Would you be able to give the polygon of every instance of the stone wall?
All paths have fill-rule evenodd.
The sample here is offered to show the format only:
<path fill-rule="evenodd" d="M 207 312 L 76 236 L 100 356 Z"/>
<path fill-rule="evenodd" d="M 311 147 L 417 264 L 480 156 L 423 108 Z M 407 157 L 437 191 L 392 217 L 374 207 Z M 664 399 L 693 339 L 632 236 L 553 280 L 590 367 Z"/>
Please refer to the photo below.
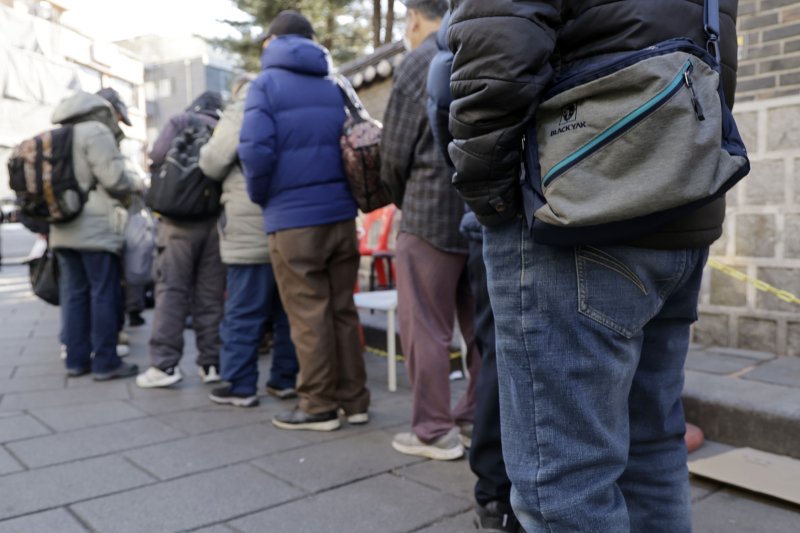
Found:
<path fill-rule="evenodd" d="M 739 62 L 737 101 L 775 98 L 800 94 L 800 0 L 749 0 L 739 2 Z"/>
<path fill-rule="evenodd" d="M 737 122 L 751 156 L 752 168 L 751 175 L 727 195 L 728 207 L 724 235 L 712 248 L 712 257 L 745 273 L 779 288 L 800 296 L 800 95 L 782 98 L 736 103 Z M 775 296 L 709 268 L 706 273 L 700 306 L 701 318 L 695 328 L 695 342 L 706 345 L 724 346 L 778 353 L 782 355 L 800 356 L 800 305 L 783 302 Z"/>

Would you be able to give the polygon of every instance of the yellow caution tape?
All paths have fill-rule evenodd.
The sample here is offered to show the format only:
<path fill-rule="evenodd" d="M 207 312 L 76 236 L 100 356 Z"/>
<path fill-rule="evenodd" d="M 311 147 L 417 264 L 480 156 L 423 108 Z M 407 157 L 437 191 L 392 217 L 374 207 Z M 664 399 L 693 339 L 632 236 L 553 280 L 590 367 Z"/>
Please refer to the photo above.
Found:
<path fill-rule="evenodd" d="M 372 353 L 381 357 L 388 357 L 388 352 L 371 346 L 366 346 L 366 351 Z M 461 352 L 450 352 L 450 360 L 456 360 L 461 358 Z M 397 352 L 396 357 L 396 361 L 403 361 L 405 357 L 401 354 Z"/>
<path fill-rule="evenodd" d="M 779 289 L 765 282 L 748 276 L 742 272 L 713 259 L 709 259 L 707 263 L 709 267 L 713 268 L 735 279 L 753 285 L 757 290 L 772 294 L 784 302 L 796 304 L 800 305 L 800 298 L 788 291 Z"/>

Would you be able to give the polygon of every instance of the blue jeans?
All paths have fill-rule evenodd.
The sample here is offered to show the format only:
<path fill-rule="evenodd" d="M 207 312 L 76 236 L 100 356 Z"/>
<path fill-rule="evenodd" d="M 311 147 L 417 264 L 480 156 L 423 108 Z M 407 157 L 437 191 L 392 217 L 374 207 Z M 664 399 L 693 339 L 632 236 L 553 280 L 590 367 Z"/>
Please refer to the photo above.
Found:
<path fill-rule="evenodd" d="M 690 494 L 684 441 L 685 423 L 680 397 L 683 386 L 683 367 L 689 343 L 691 325 L 696 319 L 697 301 L 707 249 L 657 250 L 622 246 L 559 248 L 535 244 L 523 220 L 486 230 L 484 251 L 497 330 L 503 449 L 512 488 L 512 505 L 526 532 L 612 532 L 681 533 L 691 531 Z"/>
<path fill-rule="evenodd" d="M 58 248 L 57 253 L 60 271 L 60 298 L 62 325 L 61 340 L 67 347 L 66 368 L 76 370 L 91 369 L 93 373 L 106 373 L 117 369 L 122 363 L 116 352 L 121 306 L 121 279 L 119 256 L 109 252 L 92 252 Z"/>
<path fill-rule="evenodd" d="M 221 377 L 231 384 L 231 391 L 238 394 L 255 394 L 258 388 L 258 349 L 264 335 L 267 322 L 271 320 L 273 327 L 273 354 L 269 385 L 280 389 L 295 388 L 298 365 L 294 346 L 291 340 L 289 322 L 280 300 L 271 263 L 251 265 L 229 265 L 227 271 L 227 297 L 221 331 L 222 347 L 220 355 Z"/>

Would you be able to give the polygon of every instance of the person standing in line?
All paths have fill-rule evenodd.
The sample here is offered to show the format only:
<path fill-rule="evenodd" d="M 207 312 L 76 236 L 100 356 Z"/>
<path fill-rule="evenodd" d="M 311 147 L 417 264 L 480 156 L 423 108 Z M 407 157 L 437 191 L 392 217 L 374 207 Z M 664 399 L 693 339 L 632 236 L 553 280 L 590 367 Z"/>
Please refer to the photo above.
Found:
<path fill-rule="evenodd" d="M 539 160 L 534 130 L 523 149 L 522 140 L 555 73 L 600 57 L 640 51 L 673 38 L 689 38 L 704 47 L 703 2 L 685 0 L 565 1 L 463 0 L 454 3 L 448 42 L 455 54 L 451 85 L 453 96 L 450 125 L 454 140 L 449 149 L 457 171 L 453 181 L 484 227 L 484 255 L 496 324 L 503 452 L 512 486 L 512 508 L 527 532 L 685 533 L 692 531 L 684 416 L 681 404 L 684 364 L 690 340 L 690 325 L 695 321 L 702 274 L 710 244 L 720 237 L 725 214 L 724 197 L 657 227 L 641 223 L 621 224 L 633 236 L 621 241 L 611 232 L 600 237 L 576 228 L 556 228 L 548 235 L 530 222 L 541 202 L 530 175 L 522 173 L 524 160 L 534 166 Z M 721 85 L 727 102 L 733 103 L 736 80 L 736 1 L 721 0 Z M 577 111 L 566 106 L 565 117 Z"/>
<path fill-rule="evenodd" d="M 118 143 L 124 136 L 117 121 L 129 123 L 125 106 L 117 97 L 119 107 L 115 107 L 101 95 L 79 92 L 59 103 L 53 114 L 53 124 L 73 125 L 72 163 L 76 178 L 88 197 L 80 215 L 70 222 L 50 225 L 50 246 L 55 251 L 60 269 L 61 339 L 65 346 L 67 375 L 77 377 L 91 372 L 96 382 L 136 375 L 138 369 L 136 365 L 123 362 L 117 354 L 117 343 L 121 305 L 121 269 L 120 256 L 124 241 L 123 234 L 127 215 L 123 204 L 131 194 L 142 189 L 141 180 L 131 168 L 119 150 Z"/>
<path fill-rule="evenodd" d="M 468 211 L 462 219 L 460 227 L 469 244 L 468 272 L 473 296 L 475 300 L 475 317 L 476 343 L 481 354 L 481 372 L 476 385 L 476 407 L 472 439 L 469 454 L 470 467 L 477 478 L 474 493 L 477 504 L 475 521 L 477 528 L 486 531 L 521 532 L 521 527 L 512 510 L 510 501 L 511 483 L 506 472 L 502 451 L 498 381 L 497 376 L 494 317 L 489 296 L 485 266 L 482 253 L 483 243 L 482 227 L 472 211 Z M 446 160 L 452 165 L 447 148 L 452 139 L 449 129 L 449 111 L 452 98 L 450 83 L 453 55 L 447 46 L 447 34 L 450 16 L 448 12 L 437 35 L 438 52 L 431 65 L 428 78 L 428 115 L 434 137 Z"/>
<path fill-rule="evenodd" d="M 270 258 L 261 209 L 248 198 L 244 176 L 239 165 L 237 151 L 244 114 L 244 100 L 252 77 L 244 76 L 234 82 L 232 89 L 232 102 L 227 106 L 209 142 L 201 150 L 199 164 L 206 177 L 223 181 L 222 203 L 223 211 L 219 221 L 220 255 L 227 268 L 225 313 L 221 328 L 222 349 L 220 355 L 221 377 L 227 384 L 212 390 L 210 396 L 212 402 L 243 407 L 258 406 L 258 352 L 268 321 L 273 323 L 272 367 L 266 387 L 267 393 L 281 399 L 294 398 L 298 365 L 287 316 L 281 303 Z"/>
<path fill-rule="evenodd" d="M 181 381 L 183 376 L 178 365 L 183 354 L 183 335 L 187 318 L 191 314 L 199 354 L 197 360 L 198 372 L 205 383 L 219 383 L 220 324 L 222 320 L 225 285 L 225 268 L 219 256 L 219 238 L 216 226 L 217 215 L 198 220 L 176 220 L 162 215 L 157 228 L 157 253 L 154 265 L 156 302 L 150 344 L 151 367 L 137 377 L 136 384 L 142 388 L 168 387 Z M 165 161 L 173 140 L 194 123 L 215 127 L 224 104 L 219 93 L 208 91 L 201 95 L 182 113 L 171 118 L 155 142 L 150 155 L 152 162 L 152 175 L 156 175 Z"/>
<path fill-rule="evenodd" d="M 480 356 L 474 340 L 474 305 L 467 273 L 467 242 L 458 230 L 465 206 L 450 182 L 452 171 L 435 143 L 426 111 L 426 83 L 429 67 L 437 52 L 436 33 L 448 8 L 447 0 L 407 0 L 406 41 L 410 51 L 395 73 L 392 93 L 386 110 L 381 152 L 382 162 L 382 177 L 391 191 L 395 203 L 403 212 L 397 243 L 396 258 L 400 335 L 413 393 L 411 431 L 395 435 L 391 445 L 399 452 L 439 460 L 452 460 L 462 457 L 471 437 L 475 406 L 475 386 L 480 370 Z M 450 381 L 450 343 L 453 337 L 456 316 L 467 344 L 470 379 L 466 393 L 455 408 L 451 410 Z"/>
<path fill-rule="evenodd" d="M 340 428 L 339 412 L 341 408 L 350 424 L 367 424 L 370 399 L 359 331 L 359 320 L 353 297 L 360 260 L 358 252 L 355 221 L 357 205 L 344 174 L 340 138 L 346 115 L 343 96 L 336 82 L 330 77 L 331 66 L 329 51 L 315 42 L 311 23 L 297 11 L 284 11 L 273 20 L 264 43 L 261 73 L 249 88 L 238 150 L 251 200 L 262 207 L 272 262 L 282 300 L 288 316 L 300 366 L 297 388 L 299 403 L 296 408 L 273 417 L 273 424 L 280 429 L 330 431 Z"/>

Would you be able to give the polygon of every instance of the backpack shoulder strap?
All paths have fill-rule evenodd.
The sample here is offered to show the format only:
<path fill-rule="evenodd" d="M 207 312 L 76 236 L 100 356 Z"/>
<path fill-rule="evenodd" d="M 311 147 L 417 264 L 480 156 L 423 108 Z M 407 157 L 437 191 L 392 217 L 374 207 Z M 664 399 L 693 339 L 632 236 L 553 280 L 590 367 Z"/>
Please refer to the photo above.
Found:
<path fill-rule="evenodd" d="M 704 0 L 704 28 L 707 38 L 707 51 L 714 57 L 719 65 L 721 60 L 720 53 L 720 23 L 719 0 Z"/>
<path fill-rule="evenodd" d="M 345 107 L 349 115 L 357 121 L 361 122 L 365 120 L 366 111 L 354 91 L 348 80 L 341 75 L 335 75 L 334 80 L 338 86 L 343 97 Z"/>

